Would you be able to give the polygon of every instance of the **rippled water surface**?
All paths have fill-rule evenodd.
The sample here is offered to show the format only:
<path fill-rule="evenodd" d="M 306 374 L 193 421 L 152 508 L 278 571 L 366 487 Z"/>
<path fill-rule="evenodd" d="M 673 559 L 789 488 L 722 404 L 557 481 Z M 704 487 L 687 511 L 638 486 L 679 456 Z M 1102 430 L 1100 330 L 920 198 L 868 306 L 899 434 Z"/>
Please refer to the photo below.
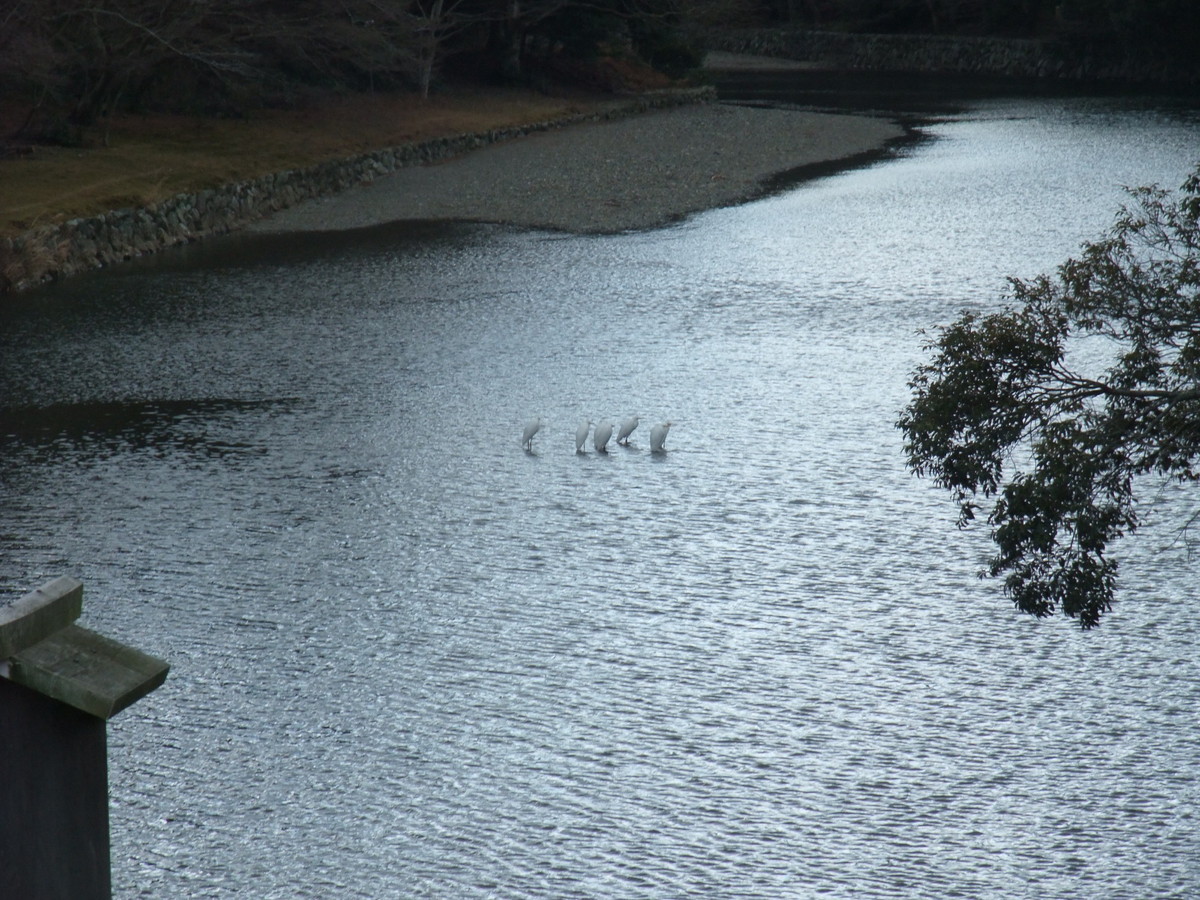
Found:
<path fill-rule="evenodd" d="M 587 238 L 474 226 L 392 227 L 345 235 L 234 242 L 86 278 L 23 300 L 0 320 L 4 415 L 0 475 L 2 580 L 10 599 L 58 573 L 86 582 L 84 623 L 173 662 L 169 682 L 109 725 L 114 877 L 117 897 L 847 897 L 1183 897 L 1200 895 L 1200 681 L 1195 652 L 1195 568 L 1174 530 L 1192 498 L 1161 493 L 1146 533 L 1124 547 L 1121 603 L 1099 631 L 1020 617 L 978 571 L 989 550 L 982 535 L 956 533 L 949 499 L 905 473 L 894 423 L 927 327 L 999 301 L 1005 276 L 1046 272 L 1109 224 L 1125 183 L 1178 185 L 1200 154 L 1200 121 L 1150 104 L 1081 100 L 989 101 L 925 129 L 930 138 L 893 159 L 659 231 Z M 574 454 L 578 421 L 641 414 L 632 447 Z M 539 413 L 547 423 L 528 454 L 518 444 L 523 420 Z M 672 419 L 667 454 L 648 453 L 650 424 Z"/>

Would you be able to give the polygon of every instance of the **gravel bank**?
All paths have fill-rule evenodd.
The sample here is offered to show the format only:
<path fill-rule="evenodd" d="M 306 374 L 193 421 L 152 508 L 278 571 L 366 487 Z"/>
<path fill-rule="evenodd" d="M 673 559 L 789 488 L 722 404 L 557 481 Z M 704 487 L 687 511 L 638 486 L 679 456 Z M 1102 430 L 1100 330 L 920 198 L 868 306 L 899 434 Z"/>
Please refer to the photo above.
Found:
<path fill-rule="evenodd" d="M 878 150 L 904 133 L 899 125 L 886 119 L 718 104 L 705 104 L 652 112 L 612 122 L 572 126 L 494 145 L 444 163 L 403 169 L 333 197 L 296 206 L 253 225 L 252 232 L 339 231 L 402 220 L 459 220 L 498 223 L 583 233 L 610 233 L 658 226 L 702 210 L 735 204 L 762 194 L 770 178 L 800 167 L 831 162 Z"/>

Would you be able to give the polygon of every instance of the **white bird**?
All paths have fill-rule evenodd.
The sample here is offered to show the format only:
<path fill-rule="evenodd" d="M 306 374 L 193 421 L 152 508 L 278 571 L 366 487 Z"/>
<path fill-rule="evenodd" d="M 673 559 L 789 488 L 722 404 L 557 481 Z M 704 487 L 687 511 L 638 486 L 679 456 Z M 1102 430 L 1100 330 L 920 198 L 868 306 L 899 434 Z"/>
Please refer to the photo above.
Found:
<path fill-rule="evenodd" d="M 613 430 L 613 424 L 607 421 L 596 424 L 593 436 L 593 441 L 595 448 L 598 452 L 607 452 L 606 447 L 608 442 L 611 438 Z"/>
<path fill-rule="evenodd" d="M 673 424 L 670 420 L 654 426 L 651 430 L 650 441 L 650 448 L 652 452 L 665 452 L 664 444 L 669 430 Z"/>
<path fill-rule="evenodd" d="M 638 427 L 639 418 L 636 414 L 623 421 L 618 432 L 617 439 L 617 443 L 620 445 L 628 446 L 629 437 L 634 430 Z"/>
<path fill-rule="evenodd" d="M 584 420 L 578 427 L 575 435 L 576 447 L 576 453 L 581 453 L 588 436 L 589 430 L 592 424 L 592 420 Z"/>
<path fill-rule="evenodd" d="M 526 424 L 522 436 L 522 445 L 528 450 L 532 450 L 532 439 L 544 424 L 542 419 L 539 417 L 529 420 Z"/>

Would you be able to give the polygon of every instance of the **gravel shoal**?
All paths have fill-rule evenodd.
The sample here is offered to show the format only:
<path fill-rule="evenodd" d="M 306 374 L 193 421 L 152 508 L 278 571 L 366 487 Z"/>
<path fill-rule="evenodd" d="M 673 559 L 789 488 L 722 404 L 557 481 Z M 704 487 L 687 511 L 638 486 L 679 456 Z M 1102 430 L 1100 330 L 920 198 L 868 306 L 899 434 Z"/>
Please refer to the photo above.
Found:
<path fill-rule="evenodd" d="M 772 177 L 807 166 L 832 162 L 879 150 L 904 134 L 900 125 L 887 119 L 713 103 L 656 111 L 608 122 L 570 126 L 490 146 L 436 165 L 409 167 L 343 193 L 285 210 L 250 227 L 258 232 L 335 231 L 405 220 L 458 220 L 508 224 L 581 233 L 609 233 L 660 226 L 699 211 L 738 203 L 764 194 Z"/>

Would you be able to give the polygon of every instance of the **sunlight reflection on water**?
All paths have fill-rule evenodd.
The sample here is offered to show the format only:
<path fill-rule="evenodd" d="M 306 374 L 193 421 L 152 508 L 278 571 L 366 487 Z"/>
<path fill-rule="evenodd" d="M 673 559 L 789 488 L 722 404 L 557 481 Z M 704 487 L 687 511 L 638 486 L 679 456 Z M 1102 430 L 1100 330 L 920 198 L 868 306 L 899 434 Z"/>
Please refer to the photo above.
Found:
<path fill-rule="evenodd" d="M 594 897 L 1185 896 L 1196 892 L 1197 677 L 1188 564 L 1158 531 L 1131 546 L 1123 602 L 1100 632 L 1015 617 L 994 585 L 974 578 L 989 550 L 979 535 L 955 533 L 948 500 L 904 471 L 894 422 L 920 349 L 918 330 L 997 301 L 1006 275 L 1045 272 L 1110 222 L 1123 183 L 1180 182 L 1198 145 L 1196 124 L 1146 109 L 1086 101 L 994 102 L 929 128 L 935 138 L 900 158 L 657 231 L 591 239 L 481 227 L 387 228 L 348 237 L 240 242 L 191 264 L 134 266 L 70 283 L 6 314 L 0 368 L 10 401 L 0 474 L 6 521 L 0 539 L 11 594 L 66 570 L 85 580 L 90 624 L 173 661 L 172 679 L 110 728 L 115 895 L 170 897 Z M 641 414 L 632 448 L 574 454 L 578 420 Z M 548 420 L 530 455 L 519 449 L 521 422 L 537 413 Z M 651 423 L 674 420 L 665 455 L 647 452 Z"/>

